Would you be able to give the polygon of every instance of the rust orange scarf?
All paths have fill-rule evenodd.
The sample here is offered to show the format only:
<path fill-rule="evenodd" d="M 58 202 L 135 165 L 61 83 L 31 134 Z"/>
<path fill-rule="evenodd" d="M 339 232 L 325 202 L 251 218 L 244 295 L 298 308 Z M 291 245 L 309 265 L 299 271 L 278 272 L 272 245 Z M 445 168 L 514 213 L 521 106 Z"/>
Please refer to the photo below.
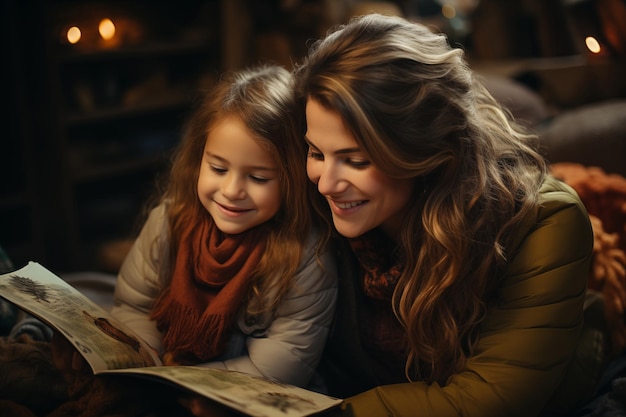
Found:
<path fill-rule="evenodd" d="M 244 302 L 252 280 L 254 271 L 262 255 L 265 245 L 262 239 L 264 229 L 259 226 L 240 234 L 230 235 L 223 233 L 217 228 L 211 217 L 207 215 L 205 219 L 196 224 L 192 224 L 182 233 L 170 286 L 164 290 L 154 305 L 151 316 L 157 323 L 158 328 L 163 334 L 163 345 L 166 353 L 170 354 L 177 363 L 190 364 L 209 360 L 222 353 L 229 331 L 239 309 Z"/>

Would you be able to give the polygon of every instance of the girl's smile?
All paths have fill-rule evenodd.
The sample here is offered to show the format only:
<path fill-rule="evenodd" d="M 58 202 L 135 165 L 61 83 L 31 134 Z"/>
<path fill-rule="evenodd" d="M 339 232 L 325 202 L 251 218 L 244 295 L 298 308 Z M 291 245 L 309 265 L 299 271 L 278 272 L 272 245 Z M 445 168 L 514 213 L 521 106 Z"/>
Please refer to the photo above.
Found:
<path fill-rule="evenodd" d="M 252 211 L 252 209 L 239 208 L 222 204 L 214 200 L 215 204 L 220 208 L 225 215 L 229 215 L 234 217 L 239 216 Z"/>
<path fill-rule="evenodd" d="M 207 136 L 197 187 L 200 201 L 213 218 L 218 228 L 224 233 L 235 234 L 241 233 L 270 219 L 278 212 L 281 202 L 281 196 L 279 182 L 277 178 L 275 160 L 266 147 L 260 146 L 257 140 L 240 120 L 234 117 L 229 117 L 216 124 Z"/>

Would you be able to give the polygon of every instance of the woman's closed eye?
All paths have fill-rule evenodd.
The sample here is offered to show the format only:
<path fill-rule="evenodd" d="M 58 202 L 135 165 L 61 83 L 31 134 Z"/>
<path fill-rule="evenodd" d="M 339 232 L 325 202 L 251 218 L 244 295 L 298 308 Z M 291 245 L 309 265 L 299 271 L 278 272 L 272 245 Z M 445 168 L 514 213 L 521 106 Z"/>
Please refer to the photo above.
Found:
<path fill-rule="evenodd" d="M 346 158 L 346 163 L 351 166 L 357 168 L 365 168 L 371 165 L 371 163 L 369 160 L 358 158 Z"/>
<path fill-rule="evenodd" d="M 371 161 L 362 157 L 356 157 L 351 155 L 361 154 L 360 149 L 356 148 L 348 148 L 350 149 L 341 150 L 337 152 L 338 156 L 343 156 L 342 162 L 350 166 L 358 169 L 362 169 L 371 166 Z M 309 147 L 307 153 L 307 157 L 314 160 L 321 161 L 325 160 L 324 154 L 321 152 L 311 144 L 309 142 Z"/>
<path fill-rule="evenodd" d="M 314 149 L 309 149 L 308 154 L 307 156 L 312 159 L 319 160 L 323 160 L 324 158 L 324 156 L 321 152 L 313 150 Z"/>
<path fill-rule="evenodd" d="M 354 158 L 347 157 L 343 159 L 344 163 L 351 166 L 355 168 L 365 168 L 370 166 L 371 162 L 368 159 Z M 320 161 L 324 161 L 324 157 L 323 153 L 317 151 L 309 150 L 308 154 L 308 158 Z"/>

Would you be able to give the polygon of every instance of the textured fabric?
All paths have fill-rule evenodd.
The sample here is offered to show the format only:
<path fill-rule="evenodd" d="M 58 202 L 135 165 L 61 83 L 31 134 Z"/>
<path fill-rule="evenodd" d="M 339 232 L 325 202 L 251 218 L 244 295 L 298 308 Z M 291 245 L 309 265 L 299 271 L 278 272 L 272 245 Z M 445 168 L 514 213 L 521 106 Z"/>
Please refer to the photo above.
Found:
<path fill-rule="evenodd" d="M 349 239 L 350 247 L 358 260 L 359 282 L 364 294 L 367 298 L 364 302 L 367 306 L 364 310 L 359 325 L 363 347 L 375 361 L 376 372 L 380 377 L 381 382 L 385 383 L 397 380 L 405 375 L 404 364 L 407 358 L 407 338 L 403 327 L 397 319 L 393 311 L 391 302 L 393 293 L 403 269 L 401 258 L 396 252 L 396 246 L 381 229 L 376 228 L 357 238 Z"/>
<path fill-rule="evenodd" d="M 365 294 L 369 297 L 376 299 L 387 301 L 391 300 L 396 285 L 403 271 L 401 259 L 394 252 L 395 244 L 380 229 L 376 228 L 357 238 L 350 239 L 350 245 L 358 260 L 362 277 L 362 286 Z"/>
<path fill-rule="evenodd" d="M 30 337 L 22 335 L 16 338 L 0 337 L 0 415 L 9 417 L 29 416 L 29 412 L 40 417 L 46 415 L 68 399 L 67 386 L 62 374 L 53 364 L 49 343 L 32 340 Z"/>
<path fill-rule="evenodd" d="M 226 235 L 219 230 L 209 215 L 196 224 L 189 224 L 181 237 L 181 243 L 178 247 L 175 266 L 171 283 L 162 293 L 153 308 L 151 317 L 157 321 L 158 327 L 164 334 L 163 343 L 166 353 L 172 356 L 174 363 L 189 365 L 215 358 L 223 351 L 227 332 L 246 296 L 253 278 L 253 272 L 259 261 L 265 247 L 261 238 L 265 228 L 258 227 L 237 235 Z"/>
<path fill-rule="evenodd" d="M 406 333 L 392 310 L 391 302 L 372 299 L 365 299 L 360 322 L 358 323 L 360 330 L 361 341 L 363 348 L 373 360 L 372 364 L 381 383 L 392 383 L 405 378 L 405 365 L 408 355 L 408 343 Z"/>
<path fill-rule="evenodd" d="M 556 163 L 551 166 L 552 174 L 571 186 L 578 194 L 588 210 L 594 232 L 594 253 L 589 283 L 589 288 L 600 291 L 605 300 L 605 315 L 608 322 L 611 339 L 611 354 L 616 355 L 626 350 L 626 178 L 617 174 L 608 174 L 600 168 L 572 163 Z"/>
<path fill-rule="evenodd" d="M 56 367 L 52 358 L 51 343 L 34 341 L 28 337 L 23 336 L 16 339 L 0 337 L 0 416 L 5 417 L 179 417 L 191 415 L 177 402 L 181 395 L 169 385 L 147 379 L 139 380 L 125 376 L 94 376 L 87 365 L 79 371 L 69 370 L 63 371 Z"/>
<path fill-rule="evenodd" d="M 402 416 L 446 417 L 459 416 L 493 417 L 510 416 L 534 417 L 555 409 L 550 399 L 561 383 L 574 356 L 581 333 L 584 303 L 592 251 L 593 239 L 588 215 L 580 200 L 570 187 L 549 177 L 542 187 L 538 205 L 525 219 L 517 230 L 511 250 L 512 256 L 503 275 L 491 307 L 480 327 L 480 338 L 475 355 L 469 359 L 466 370 L 452 377 L 449 385 L 401 382 L 383 386 L 372 365 L 374 361 L 359 344 L 358 326 L 363 300 L 355 285 L 356 277 L 349 275 L 355 261 L 348 259 L 348 252 L 344 253 L 336 323 L 320 368 L 330 386 L 332 395 L 346 397 L 355 417 Z M 593 388 L 588 381 L 569 381 L 571 387 L 590 394 Z M 570 403 L 559 405 L 567 408 L 580 398 L 569 395 Z M 591 368 L 599 364 L 587 363 Z"/>
<path fill-rule="evenodd" d="M 337 279 L 336 262 L 330 251 L 321 252 L 319 261 L 315 255 L 316 234 L 311 234 L 307 240 L 304 253 L 293 280 L 293 285 L 277 308 L 273 315 L 239 316 L 233 327 L 234 333 L 228 343 L 237 347 L 228 350 L 229 355 L 204 365 L 240 371 L 264 376 L 300 386 L 307 386 L 313 377 L 325 343 L 333 317 L 337 292 Z M 167 284 L 167 278 L 160 273 L 168 268 L 163 262 L 169 249 L 169 239 L 167 231 L 164 206 L 160 206 L 152 212 L 122 266 L 116 283 L 115 296 L 116 304 L 112 310 L 113 314 L 132 328 L 156 350 L 161 350 L 162 335 L 156 327 L 155 322 L 149 318 L 150 311 L 163 286 Z M 242 337 L 245 343 L 235 343 Z"/>

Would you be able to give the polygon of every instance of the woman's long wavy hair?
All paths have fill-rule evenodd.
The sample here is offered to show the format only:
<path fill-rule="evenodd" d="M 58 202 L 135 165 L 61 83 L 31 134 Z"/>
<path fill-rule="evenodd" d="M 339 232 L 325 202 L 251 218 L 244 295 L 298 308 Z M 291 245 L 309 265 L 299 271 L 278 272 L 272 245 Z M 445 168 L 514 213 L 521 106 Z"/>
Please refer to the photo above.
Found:
<path fill-rule="evenodd" d="M 269 232 L 266 236 L 266 250 L 255 272 L 255 282 L 250 295 L 258 301 L 250 304 L 262 310 L 272 310 L 289 287 L 302 255 L 304 243 L 311 224 L 311 212 L 306 190 L 306 148 L 301 139 L 304 125 L 302 115 L 297 111 L 293 91 L 293 79 L 289 71 L 281 67 L 272 65 L 264 65 L 224 75 L 214 87 L 206 93 L 203 100 L 187 122 L 181 143 L 175 155 L 167 184 L 161 199 L 169 202 L 168 214 L 170 233 L 170 264 L 172 269 L 182 230 L 208 214 L 197 196 L 197 184 L 206 140 L 213 127 L 226 118 L 235 117 L 242 121 L 256 139 L 273 157 L 277 169 L 282 199 L 279 211 L 269 222 Z M 272 294 L 273 299 L 268 299 L 268 294 Z"/>
<path fill-rule="evenodd" d="M 395 236 L 406 264 L 393 295 L 393 311 L 406 330 L 408 339 L 407 378 L 444 384 L 453 373 L 462 370 L 478 339 L 478 327 L 487 309 L 489 296 L 507 259 L 507 241 L 516 225 L 536 204 L 538 190 L 547 172 L 546 162 L 534 148 L 536 137 L 523 131 L 496 102 L 467 66 L 462 50 L 451 48 L 445 36 L 400 18 L 373 14 L 359 17 L 329 33 L 327 37 L 313 44 L 307 58 L 296 70 L 296 89 L 302 107 L 307 99 L 313 99 L 328 109 L 338 112 L 359 145 L 371 159 L 373 164 L 392 178 L 415 179 L 416 191 L 405 216 L 400 236 Z M 332 225 L 328 204 L 322 198 L 316 198 L 316 210 Z"/>

